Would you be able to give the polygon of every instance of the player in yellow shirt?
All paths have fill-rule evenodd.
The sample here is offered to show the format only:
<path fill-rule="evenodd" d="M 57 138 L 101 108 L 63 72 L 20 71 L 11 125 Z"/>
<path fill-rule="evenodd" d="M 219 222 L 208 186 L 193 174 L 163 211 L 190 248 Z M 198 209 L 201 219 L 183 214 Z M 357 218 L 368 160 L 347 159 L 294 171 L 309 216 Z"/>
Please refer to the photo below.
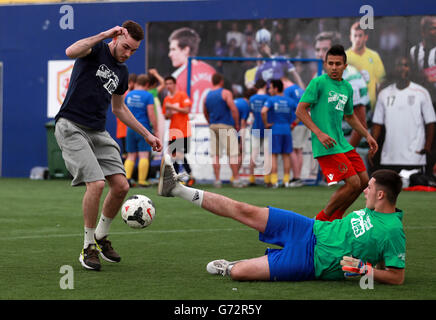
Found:
<path fill-rule="evenodd" d="M 368 40 L 368 35 L 366 30 L 360 28 L 360 22 L 356 22 L 351 26 L 350 35 L 350 39 L 352 46 L 346 51 L 348 63 L 356 67 L 361 73 L 368 85 L 368 92 L 370 98 L 371 108 L 374 109 L 376 101 L 377 87 L 382 81 L 385 76 L 385 69 L 382 60 L 377 52 L 366 47 L 366 44 Z"/>

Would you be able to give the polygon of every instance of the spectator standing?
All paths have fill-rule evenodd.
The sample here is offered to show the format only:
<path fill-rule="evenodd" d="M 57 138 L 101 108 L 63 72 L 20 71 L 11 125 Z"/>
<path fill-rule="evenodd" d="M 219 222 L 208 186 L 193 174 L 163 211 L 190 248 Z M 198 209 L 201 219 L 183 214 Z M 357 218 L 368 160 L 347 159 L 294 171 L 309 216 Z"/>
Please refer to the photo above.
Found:
<path fill-rule="evenodd" d="M 410 56 L 412 63 L 412 70 L 411 74 L 413 77 L 411 80 L 425 87 L 429 92 L 432 98 L 433 107 L 436 108 L 436 16 L 426 16 L 421 19 L 420 27 L 421 25 L 421 31 L 422 41 L 410 49 Z M 434 174 L 436 171 L 436 140 L 434 138 L 430 154 L 427 154 L 427 163 L 426 174 Z"/>
<path fill-rule="evenodd" d="M 385 77 L 385 70 L 384 65 L 379 55 L 376 51 L 367 48 L 366 44 L 368 40 L 368 34 L 366 29 L 360 28 L 360 22 L 356 22 L 351 26 L 350 35 L 350 39 L 352 46 L 346 51 L 348 63 L 356 67 L 360 71 L 367 83 L 371 107 L 373 111 L 375 106 L 378 87 Z"/>
<path fill-rule="evenodd" d="M 183 163 L 184 168 L 189 177 L 187 185 L 191 186 L 196 182 L 192 174 L 192 170 L 186 156 L 189 152 L 190 147 L 191 129 L 189 118 L 189 114 L 192 104 L 190 99 L 184 91 L 177 91 L 176 80 L 173 76 L 167 76 L 164 80 L 168 93 L 163 102 L 163 113 L 166 119 L 171 119 L 169 130 L 169 147 L 174 163 L 174 168 L 177 173 L 179 173 L 179 161 Z"/>
<path fill-rule="evenodd" d="M 381 91 L 378 97 L 373 119 L 373 127 L 372 132 L 375 139 L 379 138 L 383 125 L 385 128 L 385 138 L 381 153 L 381 166 L 398 172 L 402 169 L 420 169 L 423 174 L 426 163 L 426 154 L 430 153 L 434 134 L 434 130 L 436 118 L 429 92 L 422 86 L 410 81 L 410 65 L 409 60 L 405 57 L 397 58 L 395 66 L 396 81 Z"/>
<path fill-rule="evenodd" d="M 279 79 L 273 79 L 270 83 L 269 93 L 271 97 L 266 100 L 261 112 L 265 128 L 272 130 L 272 156 L 271 183 L 273 188 L 278 188 L 278 156 L 281 155 L 283 162 L 283 183 L 284 187 L 289 187 L 291 164 L 292 143 L 291 126 L 292 123 L 295 119 L 296 102 L 283 95 L 283 82 Z M 268 123 L 268 111 L 273 109 L 271 118 Z"/>
<path fill-rule="evenodd" d="M 267 84 L 262 78 L 256 81 L 254 88 L 258 91 L 249 99 L 250 112 L 253 114 L 253 122 L 251 130 L 251 147 L 250 170 L 249 185 L 255 185 L 255 178 L 254 171 L 258 158 L 263 148 L 264 160 L 263 162 L 264 166 L 264 173 L 263 171 L 265 187 L 270 185 L 271 155 L 271 147 L 270 149 L 271 139 L 270 130 L 266 131 L 263 122 L 261 112 L 265 102 L 270 97 L 267 93 Z M 271 110 L 266 119 L 269 123 L 271 115 Z"/>
<path fill-rule="evenodd" d="M 231 91 L 223 88 L 224 84 L 224 79 L 221 74 L 215 73 L 212 77 L 213 87 L 207 95 L 205 101 L 205 105 L 203 109 L 205 117 L 210 126 L 211 155 L 213 158 L 213 168 L 215 176 L 214 187 L 221 187 L 220 170 L 220 160 L 221 150 L 225 149 L 228 156 L 233 177 L 233 187 L 243 187 L 239 178 L 238 161 L 238 153 L 239 153 L 237 132 L 239 129 L 239 112 L 233 101 L 233 95 Z"/>
<path fill-rule="evenodd" d="M 148 80 L 147 75 L 143 74 L 138 76 L 134 90 L 133 90 L 126 95 L 125 102 L 126 105 L 138 121 L 148 130 L 158 136 L 158 132 L 157 119 L 155 114 L 154 97 L 150 92 L 146 91 Z M 132 177 L 136 161 L 138 158 L 138 185 L 141 187 L 148 187 L 149 183 L 146 181 L 150 165 L 149 161 L 150 157 L 151 148 L 138 133 L 128 127 L 126 139 L 127 158 L 124 164 L 127 178 L 131 187 L 135 185 Z"/>

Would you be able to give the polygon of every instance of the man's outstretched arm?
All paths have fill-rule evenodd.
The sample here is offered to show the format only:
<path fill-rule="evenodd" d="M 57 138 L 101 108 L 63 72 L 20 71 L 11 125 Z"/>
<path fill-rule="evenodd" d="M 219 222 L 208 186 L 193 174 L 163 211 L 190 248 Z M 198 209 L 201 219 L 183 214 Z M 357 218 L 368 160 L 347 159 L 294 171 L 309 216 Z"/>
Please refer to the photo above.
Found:
<path fill-rule="evenodd" d="M 110 29 L 93 36 L 79 40 L 74 43 L 67 48 L 65 52 L 68 57 L 74 59 L 83 57 L 91 53 L 92 48 L 99 42 L 106 39 L 110 38 L 114 38 L 118 36 L 123 35 L 127 36 L 128 32 L 124 27 L 117 26 Z"/>

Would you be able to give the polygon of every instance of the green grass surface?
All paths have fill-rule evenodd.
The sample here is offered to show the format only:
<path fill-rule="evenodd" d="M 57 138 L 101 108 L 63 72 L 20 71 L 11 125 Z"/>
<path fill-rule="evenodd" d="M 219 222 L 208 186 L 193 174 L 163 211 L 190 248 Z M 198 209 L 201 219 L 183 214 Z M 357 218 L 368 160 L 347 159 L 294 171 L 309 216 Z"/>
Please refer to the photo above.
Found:
<path fill-rule="evenodd" d="M 183 200 L 172 198 L 164 198 L 156 196 L 156 187 L 147 189 L 131 189 L 129 195 L 144 194 L 154 201 L 156 208 L 156 218 L 151 226 L 139 231 L 128 228 L 118 215 L 111 227 L 111 239 L 115 248 L 123 258 L 120 264 L 111 264 L 103 261 L 101 272 L 85 271 L 77 260 L 83 243 L 83 224 L 81 206 L 84 187 L 71 188 L 67 180 L 33 181 L 26 179 L 11 179 L 1 178 L 0 183 L 0 241 L 1 245 L 0 272 L 0 299 L 101 299 L 194 300 L 267 299 L 281 300 L 304 299 L 436 299 L 436 197 L 435 193 L 402 192 L 397 206 L 405 211 L 404 222 L 407 242 L 406 279 L 403 286 L 389 286 L 375 283 L 372 290 L 361 290 L 357 281 L 313 281 L 296 283 L 248 282 L 235 282 L 226 277 L 211 276 L 204 270 L 209 261 L 220 258 L 232 260 L 262 256 L 267 245 L 259 241 L 257 232 L 234 221 L 215 216 Z M 203 186 L 207 190 L 213 190 L 234 199 L 261 206 L 269 205 L 291 210 L 312 217 L 325 205 L 334 189 L 325 187 L 309 187 L 272 190 L 261 187 L 238 189 L 227 187 L 218 190 Z M 74 290 L 63 290 L 59 287 L 62 275 L 59 271 L 63 265 L 70 265 L 74 272 Z M 359 209 L 365 206 L 362 195 L 353 205 L 351 209 Z"/>

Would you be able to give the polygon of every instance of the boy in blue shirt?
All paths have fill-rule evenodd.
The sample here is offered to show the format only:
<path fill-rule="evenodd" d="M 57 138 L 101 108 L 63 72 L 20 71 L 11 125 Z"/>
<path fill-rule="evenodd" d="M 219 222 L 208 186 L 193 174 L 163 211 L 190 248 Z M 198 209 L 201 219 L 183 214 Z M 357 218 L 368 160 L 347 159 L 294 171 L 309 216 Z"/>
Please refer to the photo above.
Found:
<path fill-rule="evenodd" d="M 277 189 L 278 185 L 277 165 L 278 155 L 282 155 L 284 175 L 283 179 L 283 183 L 285 187 L 289 186 L 291 164 L 290 157 L 292 150 L 292 144 L 291 125 L 295 118 L 295 101 L 283 95 L 283 82 L 278 79 L 273 79 L 270 83 L 269 92 L 271 96 L 265 103 L 261 111 L 263 121 L 265 128 L 272 128 L 272 156 L 271 179 L 272 186 Z M 267 115 L 269 110 L 273 110 L 271 121 L 269 124 Z"/>

